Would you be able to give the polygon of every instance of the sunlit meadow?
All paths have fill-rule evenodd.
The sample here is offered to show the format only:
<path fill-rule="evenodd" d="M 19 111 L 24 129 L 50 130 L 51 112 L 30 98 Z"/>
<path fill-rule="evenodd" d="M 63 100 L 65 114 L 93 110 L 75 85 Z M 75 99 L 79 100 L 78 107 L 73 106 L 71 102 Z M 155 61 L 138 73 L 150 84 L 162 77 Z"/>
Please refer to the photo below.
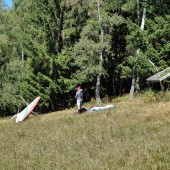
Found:
<path fill-rule="evenodd" d="M 72 170 L 112 170 L 117 169 L 126 170 L 130 170 L 145 169 L 143 170 L 169 169 L 170 167 L 170 102 L 167 98 L 163 100 L 165 97 L 159 97 L 158 101 L 156 97 L 149 94 L 137 97 L 132 101 L 127 100 L 127 97 L 117 98 L 111 102 L 116 105 L 116 109 L 99 112 L 87 112 L 80 115 L 75 114 L 75 108 L 36 116 L 31 116 L 25 121 L 17 124 L 9 119 L 10 117 L 0 119 L 0 166 L 2 170 Z M 84 107 L 89 107 L 89 105 L 84 105 Z"/>

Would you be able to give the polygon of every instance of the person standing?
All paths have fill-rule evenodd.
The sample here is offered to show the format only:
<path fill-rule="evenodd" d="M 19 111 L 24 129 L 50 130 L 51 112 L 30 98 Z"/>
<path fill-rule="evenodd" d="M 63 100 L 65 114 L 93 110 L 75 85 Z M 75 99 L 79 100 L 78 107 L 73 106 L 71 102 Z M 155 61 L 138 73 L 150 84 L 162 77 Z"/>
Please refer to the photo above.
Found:
<path fill-rule="evenodd" d="M 78 114 L 82 113 L 81 112 L 83 100 L 83 89 L 79 86 L 78 85 L 77 90 L 75 97 L 77 100 Z"/>

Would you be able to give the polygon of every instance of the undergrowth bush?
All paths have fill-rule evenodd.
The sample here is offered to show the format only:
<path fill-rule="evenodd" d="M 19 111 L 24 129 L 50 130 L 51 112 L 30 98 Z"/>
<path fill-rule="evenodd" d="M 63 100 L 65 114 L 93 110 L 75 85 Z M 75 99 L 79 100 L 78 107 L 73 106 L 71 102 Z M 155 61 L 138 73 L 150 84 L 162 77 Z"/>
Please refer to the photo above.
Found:
<path fill-rule="evenodd" d="M 111 101 L 115 102 L 121 102 L 129 100 L 128 99 L 128 95 L 122 95 L 124 96 L 119 96 Z"/>
<path fill-rule="evenodd" d="M 147 101 L 148 103 L 148 101 L 151 102 L 155 102 L 156 101 L 155 92 L 150 89 L 149 90 L 144 92 L 143 95 L 143 96 L 146 102 Z"/>
<path fill-rule="evenodd" d="M 142 97 L 146 102 L 155 102 L 166 101 L 170 101 L 170 93 L 169 91 L 165 92 L 163 92 L 159 91 L 159 92 L 151 90 L 150 88 L 149 90 L 148 90 L 144 92 L 139 95 L 138 96 L 138 97 Z"/>

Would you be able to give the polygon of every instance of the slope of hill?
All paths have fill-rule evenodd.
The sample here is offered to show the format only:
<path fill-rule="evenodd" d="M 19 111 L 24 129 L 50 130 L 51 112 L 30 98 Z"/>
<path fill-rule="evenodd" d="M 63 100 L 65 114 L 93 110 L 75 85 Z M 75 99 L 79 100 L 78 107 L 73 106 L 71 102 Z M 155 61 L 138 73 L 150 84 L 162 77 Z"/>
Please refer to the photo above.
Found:
<path fill-rule="evenodd" d="M 162 101 L 157 101 L 141 97 L 140 98 L 136 98 L 132 101 L 122 101 L 115 103 L 117 109 L 100 112 L 85 113 L 81 115 L 76 115 L 73 113 L 73 109 L 56 112 L 44 115 L 34 116 L 31 117 L 25 121 L 17 124 L 13 122 L 10 122 L 9 118 L 1 119 L 0 122 L 0 151 L 1 149 L 0 165 L 1 169 L 8 170 L 30 169 L 43 170 L 62 169 L 71 170 L 87 170 L 94 169 L 98 170 L 129 169 L 168 169 L 170 166 L 170 132 L 170 105 L 168 100 Z"/>

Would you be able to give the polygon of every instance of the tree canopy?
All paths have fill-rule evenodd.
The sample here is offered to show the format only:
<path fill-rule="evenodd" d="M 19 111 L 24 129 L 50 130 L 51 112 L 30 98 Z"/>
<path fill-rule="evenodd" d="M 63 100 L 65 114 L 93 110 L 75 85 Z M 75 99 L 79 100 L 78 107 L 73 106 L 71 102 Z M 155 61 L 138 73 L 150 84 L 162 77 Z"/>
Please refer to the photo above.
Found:
<path fill-rule="evenodd" d="M 162 1 L 144 0 L 111 0 L 86 0 L 82 1 L 78 0 L 35 0 L 14 0 L 13 8 L 7 8 L 2 0 L 0 2 L 0 107 L 0 116 L 5 115 L 14 114 L 24 106 L 20 96 L 22 96 L 29 102 L 33 100 L 36 96 L 41 96 L 41 102 L 39 108 L 42 112 L 46 112 L 72 106 L 75 103 L 74 96 L 76 86 L 81 85 L 85 92 L 85 101 L 90 97 L 96 98 L 97 104 L 101 104 L 101 98 L 105 96 L 112 98 L 125 93 L 129 93 L 133 85 L 135 90 L 145 90 L 148 86 L 146 79 L 157 72 L 156 67 L 160 71 L 166 68 L 170 65 L 170 30 L 169 26 L 170 20 L 170 4 L 169 0 Z M 145 24 L 143 30 L 141 27 L 142 18 L 144 9 L 146 9 Z M 151 62 L 155 65 L 154 67 Z"/>

